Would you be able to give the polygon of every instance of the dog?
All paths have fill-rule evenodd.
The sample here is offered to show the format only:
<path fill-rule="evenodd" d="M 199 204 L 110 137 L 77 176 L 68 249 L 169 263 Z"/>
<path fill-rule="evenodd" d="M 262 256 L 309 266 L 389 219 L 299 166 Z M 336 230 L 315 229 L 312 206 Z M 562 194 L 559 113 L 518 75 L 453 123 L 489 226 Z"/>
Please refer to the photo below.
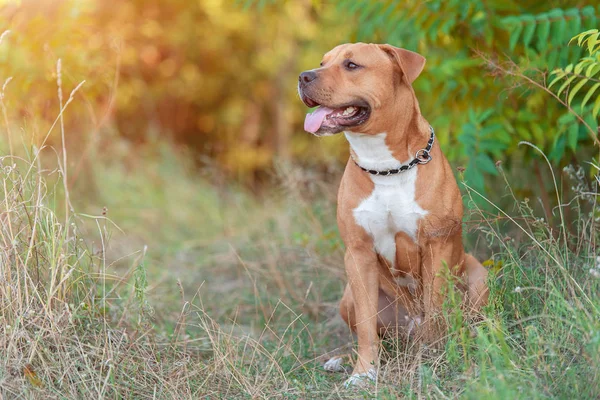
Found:
<path fill-rule="evenodd" d="M 353 43 L 339 45 L 324 55 L 319 68 L 302 72 L 299 77 L 298 92 L 305 105 L 316 110 L 306 116 L 304 129 L 317 136 L 328 136 L 343 132 L 350 145 L 350 155 L 339 187 L 337 217 L 340 234 L 346 246 L 345 267 L 348 280 L 340 305 L 340 315 L 356 334 L 358 342 L 357 359 L 347 385 L 377 378 L 379 336 L 402 331 L 412 333 L 430 344 L 440 338 L 444 329 L 438 318 L 444 299 L 444 288 L 449 276 L 454 275 L 464 286 L 465 302 L 472 310 L 479 310 L 488 300 L 487 271 L 475 258 L 465 252 L 462 241 L 462 198 L 450 166 L 435 138 L 434 130 L 422 115 L 412 85 L 424 68 L 426 58 L 414 52 L 386 44 Z M 340 360 L 330 360 L 325 366 L 328 370 Z"/>

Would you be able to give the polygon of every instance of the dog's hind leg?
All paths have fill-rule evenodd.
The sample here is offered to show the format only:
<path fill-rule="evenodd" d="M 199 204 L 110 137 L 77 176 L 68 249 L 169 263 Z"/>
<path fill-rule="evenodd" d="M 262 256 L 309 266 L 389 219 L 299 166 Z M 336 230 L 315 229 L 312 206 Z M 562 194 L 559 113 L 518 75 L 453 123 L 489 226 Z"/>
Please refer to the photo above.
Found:
<path fill-rule="evenodd" d="M 465 268 L 467 276 L 469 306 L 475 311 L 481 310 L 479 309 L 487 303 L 489 293 L 486 281 L 487 279 L 488 272 L 478 260 L 470 254 L 465 254 Z"/>
<path fill-rule="evenodd" d="M 382 288 L 380 288 L 378 302 L 377 328 L 380 335 L 384 335 L 400 328 L 407 327 L 410 323 L 411 319 L 408 311 L 401 301 L 394 294 L 389 294 Z M 340 305 L 340 315 L 353 332 L 356 332 L 356 322 L 354 300 L 349 286 L 347 286 L 344 292 Z"/>

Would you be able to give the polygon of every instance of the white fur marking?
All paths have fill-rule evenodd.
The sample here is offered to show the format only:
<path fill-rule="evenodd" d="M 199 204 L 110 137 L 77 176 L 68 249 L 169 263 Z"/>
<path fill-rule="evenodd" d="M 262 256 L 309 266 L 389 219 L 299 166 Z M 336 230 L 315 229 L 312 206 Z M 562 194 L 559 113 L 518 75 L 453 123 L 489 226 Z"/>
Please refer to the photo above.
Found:
<path fill-rule="evenodd" d="M 415 199 L 417 168 L 413 168 L 395 175 L 385 176 L 369 175 L 375 186 L 370 196 L 362 201 L 353 211 L 356 222 L 366 230 L 373 238 L 376 252 L 382 256 L 390 262 L 391 267 L 395 267 L 396 255 L 396 248 L 395 237 L 397 233 L 404 232 L 415 241 L 419 219 L 427 215 L 427 211 L 421 208 Z M 396 168 L 403 163 L 395 158 L 385 142 L 386 133 L 369 135 L 346 132 L 345 134 L 357 158 L 357 162 L 363 167 L 369 169 L 383 170 Z"/>
<path fill-rule="evenodd" d="M 370 382 L 377 382 L 377 371 L 374 369 L 370 369 L 367 373 L 355 374 L 351 375 L 346 381 L 344 385 L 347 388 L 354 386 L 362 387 L 366 384 Z"/>
<path fill-rule="evenodd" d="M 333 357 L 326 362 L 323 366 L 324 370 L 331 372 L 340 372 L 344 371 L 344 369 L 342 365 L 343 363 L 343 357 L 339 357 L 335 356 L 337 357 Z"/>

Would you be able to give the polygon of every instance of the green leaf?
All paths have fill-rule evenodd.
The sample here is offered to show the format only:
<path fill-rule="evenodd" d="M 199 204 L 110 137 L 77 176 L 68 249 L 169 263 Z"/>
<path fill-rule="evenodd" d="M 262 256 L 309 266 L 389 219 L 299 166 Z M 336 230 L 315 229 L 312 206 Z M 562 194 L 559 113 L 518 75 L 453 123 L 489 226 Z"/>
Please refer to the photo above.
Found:
<path fill-rule="evenodd" d="M 511 122 L 510 123 L 509 119 L 512 114 L 507 110 L 506 114 L 508 118 L 503 119 L 503 122 L 502 122 L 504 129 L 500 131 L 503 136 L 505 135 L 509 137 L 510 139 L 510 134 L 514 134 L 515 132 L 515 128 Z"/>
<path fill-rule="evenodd" d="M 589 112 L 585 117 L 584 120 L 589 126 L 591 130 L 591 132 L 588 131 L 586 126 L 582 136 L 585 138 L 590 132 L 595 138 L 598 134 L 598 120 L 593 117 Z"/>
<path fill-rule="evenodd" d="M 573 37 L 569 42 L 569 45 L 573 40 L 577 39 L 577 45 L 581 47 L 582 43 L 590 33 L 596 33 L 593 31 L 598 31 L 594 29 L 592 29 L 584 32 L 582 32 Z"/>
<path fill-rule="evenodd" d="M 511 30 L 509 42 L 509 47 L 512 52 L 516 46 L 516 44 L 518 40 L 523 29 L 523 24 L 519 23 Z"/>
<path fill-rule="evenodd" d="M 551 81 L 547 88 L 550 89 L 553 85 L 559 81 L 564 78 L 565 75 L 563 74 L 561 74 Z"/>
<path fill-rule="evenodd" d="M 553 50 L 555 51 L 550 51 L 546 58 L 547 62 L 547 68 L 550 69 L 554 68 L 559 65 L 560 65 L 559 60 L 561 58 L 561 54 L 562 53 L 557 50 Z M 569 49 L 565 45 L 564 49 L 565 48 Z"/>
<path fill-rule="evenodd" d="M 564 38 L 565 34 L 566 26 L 566 21 L 564 18 L 564 14 L 563 10 L 559 9 L 554 9 L 549 11 L 547 15 L 549 20 L 552 21 L 552 29 L 549 31 L 552 35 L 551 40 L 553 44 L 559 45 L 563 44 L 565 40 Z"/>
<path fill-rule="evenodd" d="M 594 34 L 596 35 L 591 35 L 588 39 L 587 44 L 587 48 L 590 55 L 594 53 L 594 47 L 598 42 L 598 38 L 600 35 L 600 34 Z"/>
<path fill-rule="evenodd" d="M 506 27 L 510 28 L 515 25 L 519 23 L 519 19 L 514 16 L 507 16 L 501 20 L 501 25 Z"/>
<path fill-rule="evenodd" d="M 455 21 L 451 18 L 450 18 L 446 20 L 440 29 L 444 34 L 449 34 L 450 30 L 454 25 Z"/>
<path fill-rule="evenodd" d="M 570 105 L 574 97 L 577 93 L 589 80 L 590 79 L 586 78 L 581 80 L 570 90 L 567 102 Z"/>
<path fill-rule="evenodd" d="M 571 50 L 573 49 L 568 46 L 563 46 L 560 51 L 560 55 L 559 59 L 561 64 L 563 65 L 569 61 L 570 59 L 569 54 L 573 51 Z"/>
<path fill-rule="evenodd" d="M 571 35 L 575 35 L 580 32 L 581 28 L 581 16 L 577 8 L 573 8 L 566 11 L 565 15 L 568 20 L 567 26 L 568 34 Z M 576 37 L 576 36 L 570 40 L 569 45 Z"/>
<path fill-rule="evenodd" d="M 567 141 L 570 148 L 574 151 L 577 149 L 578 136 L 579 130 L 579 124 L 575 123 L 569 127 L 569 128 L 567 132 Z"/>
<path fill-rule="evenodd" d="M 546 14 L 541 14 L 537 16 L 538 23 L 537 36 L 537 46 L 540 51 L 545 51 L 547 47 L 548 43 L 548 39 L 550 31 L 550 22 Z"/>
<path fill-rule="evenodd" d="M 583 110 L 583 109 L 589 100 L 593 95 L 596 90 L 600 87 L 600 83 L 596 83 L 589 89 L 584 98 L 581 105 L 581 109 Z"/>
<path fill-rule="evenodd" d="M 565 81 L 561 87 L 559 89 L 557 93 L 557 96 L 561 96 L 560 95 L 564 89 L 566 89 L 568 85 L 570 85 L 573 80 L 577 78 L 577 76 L 576 75 L 572 75 L 567 79 Z"/>
<path fill-rule="evenodd" d="M 538 143 L 543 143 L 544 141 L 545 136 L 544 131 L 540 125 L 539 123 L 535 122 L 529 124 L 530 130 L 532 132 L 534 140 Z"/>
<path fill-rule="evenodd" d="M 475 117 L 476 121 L 480 123 L 482 123 L 486 121 L 495 111 L 493 108 L 491 108 L 482 112 L 482 113 Z"/>
<path fill-rule="evenodd" d="M 532 38 L 537 26 L 535 22 L 535 18 L 531 15 L 523 15 L 521 19 L 524 25 L 523 32 L 522 40 L 525 47 L 528 47 L 531 42 Z"/>
<path fill-rule="evenodd" d="M 592 63 L 587 69 L 585 73 L 585 76 L 589 78 L 590 78 L 595 75 L 600 71 L 600 64 Z"/>
<path fill-rule="evenodd" d="M 558 118 L 557 122 L 562 126 L 569 125 L 573 123 L 576 123 L 576 117 L 573 113 L 569 112 L 565 112 Z"/>
<path fill-rule="evenodd" d="M 463 21 L 466 19 L 469 14 L 469 12 L 471 9 L 471 4 L 468 3 L 470 2 L 458 2 L 459 6 L 460 14 L 460 20 Z"/>
<path fill-rule="evenodd" d="M 583 17 L 583 22 L 586 26 L 591 27 L 595 27 L 596 25 L 596 17 L 595 12 L 596 12 L 593 6 L 585 6 L 581 11 L 581 13 Z M 596 33 L 599 31 L 593 32 L 594 28 L 587 32 L 591 32 Z"/>
<path fill-rule="evenodd" d="M 462 146 L 466 148 L 475 147 L 477 143 L 474 134 L 470 134 L 465 132 L 464 134 L 460 135 L 460 142 L 464 145 Z"/>
<path fill-rule="evenodd" d="M 597 118 L 598 114 L 600 111 L 600 96 L 596 98 L 592 112 L 592 116 L 595 118 Z"/>
<path fill-rule="evenodd" d="M 556 32 L 554 36 L 554 43 L 557 45 L 563 45 L 567 36 L 566 34 L 567 28 L 567 21 L 563 18 L 562 18 L 556 22 Z"/>
<path fill-rule="evenodd" d="M 574 66 L 574 64 L 572 63 L 568 65 L 566 65 L 568 66 L 564 69 L 565 73 L 569 73 L 573 70 Z"/>
<path fill-rule="evenodd" d="M 574 69 L 574 73 L 578 75 L 580 74 L 585 65 L 586 64 L 582 61 L 580 61 L 580 62 L 576 64 Z"/>
<path fill-rule="evenodd" d="M 489 140 L 482 140 L 481 143 L 482 148 L 484 148 L 488 151 L 496 153 L 498 153 L 506 149 L 508 145 L 497 140 L 491 139 L 487 139 Z"/>
<path fill-rule="evenodd" d="M 525 140 L 531 140 L 531 132 L 523 126 L 521 125 L 516 128 L 516 129 L 520 139 Z"/>
<path fill-rule="evenodd" d="M 555 140 L 553 148 L 549 155 L 549 159 L 553 161 L 557 161 L 561 159 L 563 157 L 565 150 L 565 145 L 566 141 L 564 135 L 557 136 L 557 139 Z"/>
<path fill-rule="evenodd" d="M 478 167 L 477 163 L 473 157 L 468 164 L 465 173 L 465 179 L 468 183 L 470 185 L 480 191 L 484 189 L 485 183 L 483 175 Z"/>
<path fill-rule="evenodd" d="M 484 153 L 479 153 L 475 158 L 476 162 L 475 163 L 480 169 L 490 174 L 495 175 L 499 172 L 498 171 L 495 166 L 494 162 L 492 160 L 488 155 Z"/>

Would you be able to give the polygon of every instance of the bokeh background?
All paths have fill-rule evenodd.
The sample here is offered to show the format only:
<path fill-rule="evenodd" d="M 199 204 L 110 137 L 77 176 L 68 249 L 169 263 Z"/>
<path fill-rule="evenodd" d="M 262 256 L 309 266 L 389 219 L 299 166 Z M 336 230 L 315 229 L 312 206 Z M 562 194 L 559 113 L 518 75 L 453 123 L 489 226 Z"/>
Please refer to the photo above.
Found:
<path fill-rule="evenodd" d="M 479 190 L 488 191 L 495 181 L 484 182 L 497 172 L 493 162 L 502 160 L 507 171 L 527 169 L 534 174 L 519 174 L 518 188 L 537 196 L 551 188 L 536 153 L 518 144 L 523 139 L 537 144 L 558 167 L 592 154 L 590 134 L 550 95 L 512 78 L 508 72 L 524 72 L 542 83 L 549 78 L 548 72 L 582 55 L 580 47 L 567 45 L 571 36 L 596 25 L 595 8 L 580 1 L 477 2 L 439 1 L 397 3 L 386 1 L 177 1 L 29 1 L 2 1 L 3 27 L 12 31 L 1 51 L 2 76 L 15 78 L 5 90 L 8 113 L 24 118 L 31 141 L 39 141 L 56 115 L 56 62 L 61 59 L 65 91 L 86 80 L 69 112 L 65 114 L 69 147 L 76 149 L 71 160 L 76 166 L 72 178 L 79 178 L 86 162 L 93 162 L 94 154 L 105 152 L 117 142 L 127 143 L 133 158 L 141 146 L 155 141 L 174 143 L 188 149 L 197 166 L 218 168 L 225 179 L 238 181 L 253 190 L 262 187 L 277 161 L 290 162 L 323 172 L 343 162 L 349 151 L 342 137 L 317 141 L 301 130 L 305 108 L 297 98 L 295 86 L 298 73 L 317 66 L 323 53 L 339 43 L 350 41 L 386 42 L 422 53 L 428 60 L 423 76 L 415 83 L 424 116 L 433 124 L 446 154 L 455 166 L 465 166 L 467 180 Z M 597 127 L 589 109 L 589 124 Z"/>
<path fill-rule="evenodd" d="M 598 2 L 574 0 L 431 0 L 427 1 L 315 0 L 0 0 L 0 143 L 3 202 L 0 207 L 1 265 L 0 308 L 0 351 L 0 395 L 26 393 L 35 399 L 69 393 L 72 398 L 180 398 L 211 394 L 231 398 L 274 398 L 284 393 L 296 398 L 355 397 L 356 393 L 339 391 L 341 377 L 322 372 L 322 354 L 332 351 L 352 353 L 353 339 L 336 312 L 345 283 L 344 252 L 335 221 L 336 190 L 349 152 L 343 135 L 318 139 L 302 130 L 306 108 L 296 95 L 298 73 L 317 67 L 324 53 L 339 43 L 357 41 L 387 43 L 419 52 L 428 60 L 424 71 L 414 84 L 423 115 L 432 125 L 465 195 L 465 245 L 492 271 L 492 302 L 482 324 L 468 326 L 458 317 L 443 356 L 395 349 L 382 374 L 390 384 L 380 389 L 394 399 L 400 396 L 491 398 L 569 398 L 575 389 L 583 399 L 599 397 L 598 281 L 592 279 L 597 253 L 598 117 L 600 110 L 600 62 L 597 38 L 581 46 L 568 42 L 578 33 L 598 27 Z M 593 53 L 586 67 L 570 65 Z M 23 286 L 21 300 L 10 297 Z"/>

